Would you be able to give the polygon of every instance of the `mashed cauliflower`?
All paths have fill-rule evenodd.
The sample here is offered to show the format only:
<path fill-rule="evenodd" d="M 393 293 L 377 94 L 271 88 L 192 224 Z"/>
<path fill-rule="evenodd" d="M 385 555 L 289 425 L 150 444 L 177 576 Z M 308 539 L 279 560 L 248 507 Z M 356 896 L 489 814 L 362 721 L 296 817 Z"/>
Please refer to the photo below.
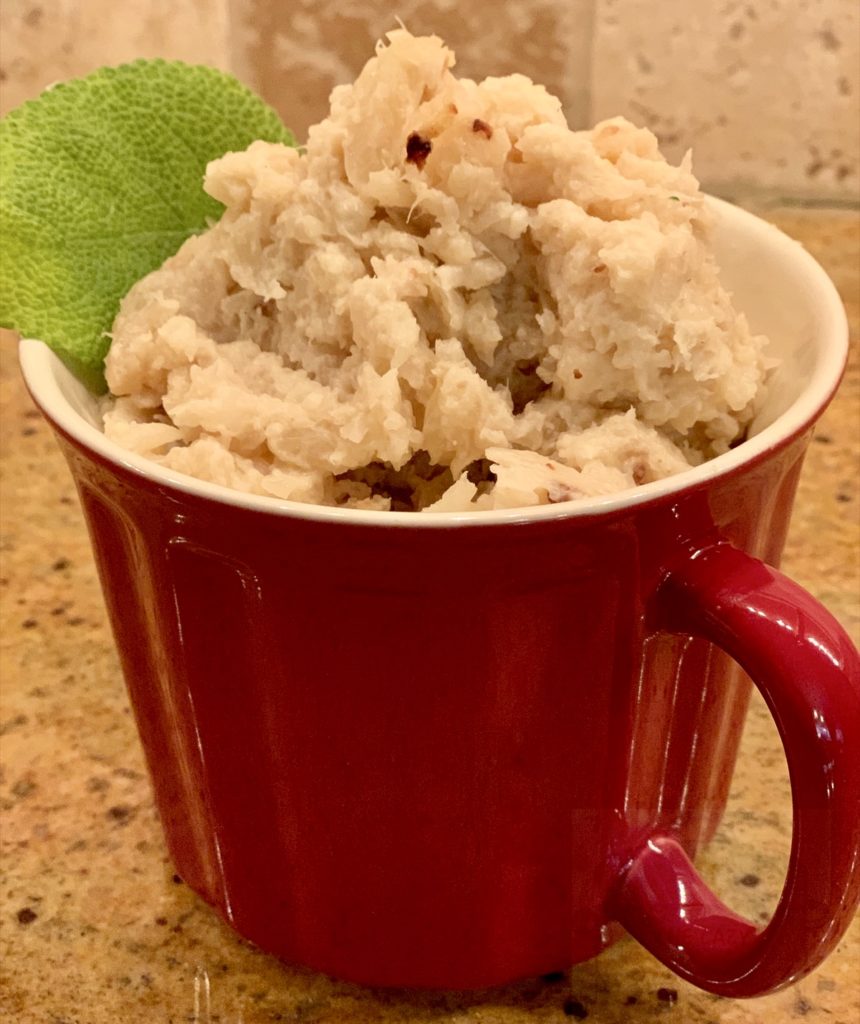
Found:
<path fill-rule="evenodd" d="M 617 117 L 586 131 L 570 131 L 557 99 L 522 75 L 473 81 L 452 76 L 454 56 L 439 39 L 394 31 L 352 84 L 333 90 L 330 117 L 312 129 L 304 150 L 261 142 L 209 164 L 204 188 L 227 207 L 221 220 L 131 289 L 115 322 L 106 371 L 111 394 L 103 418 L 108 437 L 175 470 L 239 490 L 305 502 L 375 509 L 450 511 L 527 506 L 611 493 L 674 474 L 724 451 L 742 436 L 763 392 L 763 342 L 732 307 L 707 244 L 707 215 L 688 157 L 676 168 L 661 157 L 654 134 Z"/>

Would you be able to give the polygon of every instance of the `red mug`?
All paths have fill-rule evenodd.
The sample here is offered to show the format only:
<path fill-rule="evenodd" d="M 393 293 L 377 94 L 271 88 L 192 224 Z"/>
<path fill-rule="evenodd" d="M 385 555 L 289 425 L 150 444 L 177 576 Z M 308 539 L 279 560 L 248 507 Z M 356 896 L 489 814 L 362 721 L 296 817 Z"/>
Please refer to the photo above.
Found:
<path fill-rule="evenodd" d="M 836 290 L 813 259 L 777 229 L 726 203 L 710 201 L 718 220 L 715 242 L 725 279 L 756 329 L 770 335 L 783 361 L 749 440 L 701 467 L 620 495 L 532 509 L 433 515 L 332 509 L 240 494 L 175 473 L 119 448 L 100 433 L 96 402 L 40 341 L 22 341 L 20 362 L 32 395 L 56 431 L 79 489 L 169 849 L 180 875 L 246 938 L 283 959 L 364 984 L 472 989 L 557 970 L 593 956 L 627 930 L 680 976 L 708 991 L 734 997 L 759 995 L 796 980 L 819 964 L 846 929 L 860 896 L 860 658 L 843 630 L 821 605 L 776 570 L 811 428 L 836 389 L 846 356 L 848 330 Z M 730 911 L 698 876 L 691 859 L 713 833 L 723 810 L 750 691 L 744 669 L 765 697 L 783 739 L 793 794 L 793 836 L 787 880 L 774 917 L 763 929 Z"/>

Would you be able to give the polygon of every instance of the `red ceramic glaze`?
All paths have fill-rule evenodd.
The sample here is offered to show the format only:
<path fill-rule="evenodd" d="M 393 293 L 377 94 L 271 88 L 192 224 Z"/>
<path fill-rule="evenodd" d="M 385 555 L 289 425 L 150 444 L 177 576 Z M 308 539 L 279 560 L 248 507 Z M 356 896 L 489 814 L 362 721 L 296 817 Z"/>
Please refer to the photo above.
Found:
<path fill-rule="evenodd" d="M 711 991 L 737 996 L 756 995 L 802 977 L 834 947 L 860 898 L 860 753 L 860 659 L 846 635 L 809 595 L 778 572 L 723 542 L 699 550 L 667 575 L 656 600 L 660 625 L 674 633 L 704 637 L 734 655 L 755 680 L 775 719 L 785 748 L 793 794 L 793 840 L 784 894 L 771 923 L 762 931 L 725 907 L 701 881 L 676 838 L 656 831 L 636 852 L 625 871 L 613 904 L 619 920 L 653 953 L 682 976 Z"/>
<path fill-rule="evenodd" d="M 725 995 L 752 996 L 789 982 L 818 963 L 846 927 L 858 898 L 860 691 L 857 654 L 824 608 L 759 560 L 776 561 L 809 432 L 714 482 L 610 513 L 519 523 L 438 528 L 332 523 L 221 504 L 144 478 L 61 436 L 87 517 L 123 665 L 171 853 L 179 873 L 245 937 L 282 958 L 365 984 L 471 988 L 560 969 L 595 955 L 625 927 L 688 981 Z M 763 932 L 726 909 L 697 876 L 689 860 L 714 830 L 723 810 L 750 686 L 729 655 L 745 666 L 769 701 L 785 741 L 794 791 L 795 829 L 789 881 L 774 920 Z"/>
<path fill-rule="evenodd" d="M 709 200 L 717 216 L 717 249 L 741 306 L 783 349 L 759 430 L 738 449 L 677 477 L 609 500 L 517 512 L 431 516 L 315 508 L 242 495 L 176 475 L 112 446 L 96 427 L 91 400 L 39 342 L 22 342 L 22 363 L 30 390 L 59 435 L 80 493 L 170 852 L 181 875 L 246 938 L 285 959 L 365 984 L 472 988 L 562 969 L 596 954 L 626 928 L 679 975 L 704 989 L 730 996 L 755 996 L 791 982 L 820 963 L 850 922 L 860 892 L 860 659 L 842 629 L 820 605 L 776 571 L 810 429 L 835 389 L 846 353 L 846 325 L 837 294 L 823 272 L 797 244 L 743 211 Z M 691 859 L 717 828 L 725 803 L 751 685 L 741 665 L 764 694 L 784 741 L 794 801 L 793 838 L 787 882 L 772 921 L 762 929 L 731 912 L 696 874 Z"/>

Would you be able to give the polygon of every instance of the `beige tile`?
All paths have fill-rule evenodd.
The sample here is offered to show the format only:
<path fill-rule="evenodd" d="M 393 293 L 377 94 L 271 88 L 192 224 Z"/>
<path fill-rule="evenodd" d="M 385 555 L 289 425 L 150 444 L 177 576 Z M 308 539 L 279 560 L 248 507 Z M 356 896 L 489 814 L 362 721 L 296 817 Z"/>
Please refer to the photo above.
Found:
<path fill-rule="evenodd" d="M 226 0 L 80 0 L 76 2 L 49 0 L 5 0 L 0 6 L 0 114 L 35 96 L 49 84 L 84 74 L 102 65 L 121 63 L 141 57 L 161 57 L 228 67 Z"/>
<path fill-rule="evenodd" d="M 437 32 L 457 51 L 459 73 L 473 77 L 522 71 L 562 98 L 571 124 L 578 126 L 619 112 L 654 128 L 671 158 L 693 147 L 696 170 L 708 189 L 721 192 L 857 201 L 860 197 L 860 6 L 853 0 L 677 0 L 476 0 L 468 5 L 451 0 L 405 0 L 394 6 L 379 0 L 139 0 L 65 0 L 61 3 L 9 0 L 0 6 L 0 113 L 9 110 L 50 83 L 85 73 L 98 65 L 160 55 L 233 68 L 245 81 L 261 90 L 300 136 L 326 113 L 331 87 L 353 79 L 398 16 L 414 33 Z"/>
<path fill-rule="evenodd" d="M 458 59 L 457 74 L 476 78 L 519 71 L 541 82 L 564 100 L 570 120 L 584 124 L 587 109 L 588 53 L 590 46 L 590 0 L 510 0 L 504 3 L 480 0 L 465 4 L 447 0 L 404 0 L 396 6 L 374 0 L 297 0 L 285 5 L 266 0 L 231 0 L 231 14 L 235 28 L 234 66 L 239 75 L 262 92 L 301 139 L 309 127 L 327 113 L 329 93 L 335 84 L 351 81 L 374 52 L 375 43 L 400 20 L 415 34 L 437 33 L 455 50 Z"/>
<path fill-rule="evenodd" d="M 860 7 L 855 0 L 694 0 L 597 0 L 595 41 L 592 57 L 592 110 L 596 119 L 619 113 L 655 128 L 669 154 L 677 158 L 692 146 L 696 171 L 708 188 L 718 191 L 770 191 L 784 195 L 860 199 Z"/>

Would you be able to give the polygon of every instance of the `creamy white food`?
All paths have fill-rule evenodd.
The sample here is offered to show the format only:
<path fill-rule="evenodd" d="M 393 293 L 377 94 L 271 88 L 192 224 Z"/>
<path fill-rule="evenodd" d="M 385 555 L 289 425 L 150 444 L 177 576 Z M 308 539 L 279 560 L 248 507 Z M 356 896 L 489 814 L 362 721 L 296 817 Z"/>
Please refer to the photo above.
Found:
<path fill-rule="evenodd" d="M 569 130 L 557 98 L 521 75 L 475 82 L 452 75 L 454 56 L 438 38 L 393 31 L 353 84 L 333 90 L 330 117 L 312 129 L 304 150 L 260 142 L 209 164 L 204 188 L 227 207 L 221 220 L 131 289 L 115 322 L 106 371 L 111 394 L 103 420 L 108 437 L 173 469 L 239 490 L 299 501 L 364 508 L 450 511 L 527 506 L 613 493 L 674 474 L 723 452 L 742 437 L 762 397 L 766 366 L 762 347 L 722 286 L 708 243 L 708 218 L 688 156 L 677 168 L 661 157 L 654 134 L 617 117 L 586 131 Z"/>

